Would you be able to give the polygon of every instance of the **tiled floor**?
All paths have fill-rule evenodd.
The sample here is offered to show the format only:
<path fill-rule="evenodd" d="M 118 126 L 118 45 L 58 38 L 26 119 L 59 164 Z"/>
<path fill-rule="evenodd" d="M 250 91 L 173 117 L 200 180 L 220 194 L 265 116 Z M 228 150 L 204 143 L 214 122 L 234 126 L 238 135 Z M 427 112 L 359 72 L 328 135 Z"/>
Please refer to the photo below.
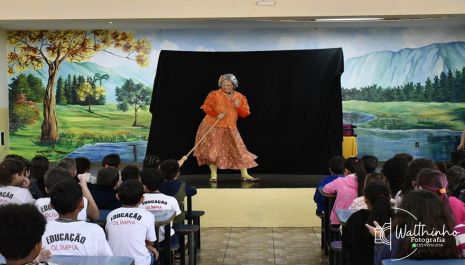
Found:
<path fill-rule="evenodd" d="M 204 228 L 202 231 L 202 248 L 200 252 L 197 265 L 260 265 L 264 264 L 277 265 L 327 265 L 327 260 L 320 248 L 320 228 Z"/>

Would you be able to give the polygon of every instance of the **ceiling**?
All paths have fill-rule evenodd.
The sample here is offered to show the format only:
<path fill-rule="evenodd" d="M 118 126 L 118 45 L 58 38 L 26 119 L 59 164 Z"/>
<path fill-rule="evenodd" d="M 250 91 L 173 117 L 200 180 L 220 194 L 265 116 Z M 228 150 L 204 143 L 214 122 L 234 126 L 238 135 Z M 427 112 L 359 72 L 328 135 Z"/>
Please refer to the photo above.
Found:
<path fill-rule="evenodd" d="M 122 29 L 145 30 L 170 29 L 229 29 L 252 28 L 332 28 L 377 27 L 460 27 L 465 28 L 465 15 L 458 15 L 456 16 L 440 16 L 432 18 L 412 18 L 398 17 L 377 21 L 323 22 L 317 22 L 312 18 L 275 18 L 271 19 L 263 18 L 233 19 L 208 19 L 204 20 L 198 19 L 179 19 L 175 20 L 163 19 L 142 19 L 98 20 L 16 20 L 0 21 L 0 28 L 7 30 L 39 30 L 82 29 Z"/>

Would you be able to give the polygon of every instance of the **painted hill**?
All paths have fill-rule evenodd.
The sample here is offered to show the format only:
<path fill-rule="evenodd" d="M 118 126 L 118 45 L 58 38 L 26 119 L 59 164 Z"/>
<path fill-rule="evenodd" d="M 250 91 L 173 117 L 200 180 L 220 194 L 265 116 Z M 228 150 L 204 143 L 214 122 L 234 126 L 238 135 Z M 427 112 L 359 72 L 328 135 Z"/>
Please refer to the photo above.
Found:
<path fill-rule="evenodd" d="M 361 87 L 376 84 L 385 87 L 390 87 L 402 85 L 408 82 L 417 82 L 424 83 L 428 77 L 432 78 L 444 71 L 460 69 L 465 66 L 465 42 L 459 40 L 458 42 L 440 43 L 436 43 L 426 46 L 414 49 L 406 48 L 395 52 L 391 51 L 374 52 L 358 57 L 350 58 L 345 61 L 345 71 L 342 77 L 341 84 L 345 88 Z"/>

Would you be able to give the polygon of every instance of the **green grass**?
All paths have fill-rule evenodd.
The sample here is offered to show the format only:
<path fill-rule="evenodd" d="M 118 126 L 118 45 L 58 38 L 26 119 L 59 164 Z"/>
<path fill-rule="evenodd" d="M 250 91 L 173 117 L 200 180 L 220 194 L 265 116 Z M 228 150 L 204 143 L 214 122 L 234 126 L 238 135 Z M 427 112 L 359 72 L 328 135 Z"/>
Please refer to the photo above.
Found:
<path fill-rule="evenodd" d="M 42 114 L 37 122 L 33 125 L 19 130 L 10 136 L 10 147 L 11 153 L 22 155 L 29 159 L 40 153 L 46 155 L 52 160 L 59 159 L 68 153 L 87 143 L 106 142 L 134 141 L 148 138 L 151 119 L 151 113 L 148 111 L 138 110 L 138 127 L 133 127 L 134 117 L 134 111 L 122 112 L 117 110 L 115 105 L 93 106 L 91 114 L 87 110 L 87 106 L 69 105 L 67 106 L 57 106 L 56 111 L 58 118 L 58 122 L 60 138 L 57 144 L 53 146 L 44 145 L 39 142 L 42 119 Z"/>
<path fill-rule="evenodd" d="M 465 122 L 465 103 L 436 103 L 414 102 L 389 102 L 385 103 L 381 102 L 351 101 L 343 101 L 343 109 L 346 111 L 353 111 L 369 113 L 378 117 L 374 120 L 363 124 L 359 124 L 360 127 L 372 128 L 393 129 L 440 129 L 463 130 L 463 125 Z"/>

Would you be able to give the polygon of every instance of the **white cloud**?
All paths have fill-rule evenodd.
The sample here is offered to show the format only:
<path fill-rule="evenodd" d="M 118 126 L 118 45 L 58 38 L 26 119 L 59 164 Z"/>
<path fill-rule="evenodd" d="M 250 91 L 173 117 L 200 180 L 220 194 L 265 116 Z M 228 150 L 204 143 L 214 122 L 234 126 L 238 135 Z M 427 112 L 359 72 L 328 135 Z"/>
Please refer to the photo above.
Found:
<path fill-rule="evenodd" d="M 168 40 L 164 40 L 160 45 L 160 48 L 163 50 L 179 50 L 179 48 L 178 44 L 177 44 L 173 42 Z"/>
<path fill-rule="evenodd" d="M 203 46 L 197 46 L 195 49 L 195 51 L 214 51 L 216 50 L 212 48 L 208 48 Z"/>

